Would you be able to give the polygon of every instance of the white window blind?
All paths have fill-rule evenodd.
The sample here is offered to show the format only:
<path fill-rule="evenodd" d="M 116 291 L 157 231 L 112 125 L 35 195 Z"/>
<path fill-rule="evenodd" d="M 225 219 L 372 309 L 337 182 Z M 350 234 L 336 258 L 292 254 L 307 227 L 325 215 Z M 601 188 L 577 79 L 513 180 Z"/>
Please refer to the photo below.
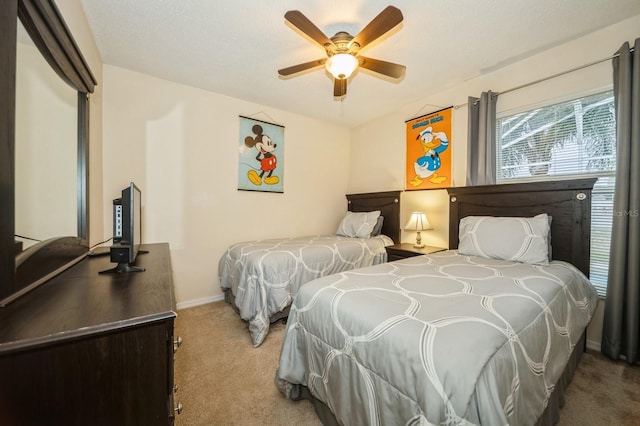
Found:
<path fill-rule="evenodd" d="M 615 149 L 616 145 L 614 99 L 611 91 L 537 108 L 515 114 L 499 117 L 496 124 L 497 138 L 497 183 L 519 181 L 546 180 L 585 177 L 598 177 L 592 195 L 592 209 L 590 279 L 602 297 L 606 294 L 610 242 L 613 213 L 613 195 L 615 183 Z"/>

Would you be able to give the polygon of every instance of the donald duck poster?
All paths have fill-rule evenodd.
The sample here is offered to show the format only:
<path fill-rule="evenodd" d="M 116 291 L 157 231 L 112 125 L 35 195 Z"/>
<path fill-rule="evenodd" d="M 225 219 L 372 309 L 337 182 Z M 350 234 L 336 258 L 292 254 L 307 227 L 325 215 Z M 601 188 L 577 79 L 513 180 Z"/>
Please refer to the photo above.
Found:
<path fill-rule="evenodd" d="M 452 163 L 451 158 L 451 115 L 452 107 L 406 121 L 406 190 L 413 190 L 443 188 L 451 186 Z"/>

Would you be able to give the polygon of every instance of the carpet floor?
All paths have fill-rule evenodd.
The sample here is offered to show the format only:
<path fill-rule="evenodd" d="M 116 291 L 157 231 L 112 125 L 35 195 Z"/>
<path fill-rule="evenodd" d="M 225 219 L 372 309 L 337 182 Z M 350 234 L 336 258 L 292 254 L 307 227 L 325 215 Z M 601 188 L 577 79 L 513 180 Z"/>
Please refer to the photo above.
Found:
<path fill-rule="evenodd" d="M 183 412 L 176 417 L 176 426 L 253 425 L 321 425 L 310 402 L 305 400 L 296 402 L 285 399 L 275 387 L 274 378 L 285 326 L 280 322 L 272 325 L 269 333 L 262 345 L 257 348 L 252 347 L 247 326 L 226 302 L 217 302 L 178 311 L 174 333 L 184 340 L 175 355 L 175 382 L 179 387 L 175 399 L 183 404 Z M 587 350 L 565 394 L 566 403 L 561 412 L 560 426 L 640 425 L 640 367 L 612 361 L 598 353 Z"/>

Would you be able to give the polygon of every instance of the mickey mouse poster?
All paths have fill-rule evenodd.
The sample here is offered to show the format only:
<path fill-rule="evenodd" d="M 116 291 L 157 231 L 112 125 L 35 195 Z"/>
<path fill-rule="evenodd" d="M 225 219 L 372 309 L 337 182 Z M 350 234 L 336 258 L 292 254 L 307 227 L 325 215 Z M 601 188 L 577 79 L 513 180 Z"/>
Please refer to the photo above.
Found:
<path fill-rule="evenodd" d="M 283 193 L 284 167 L 284 127 L 280 125 L 240 116 L 239 161 L 238 189 L 242 190 Z"/>
<path fill-rule="evenodd" d="M 451 107 L 432 113 L 406 121 L 406 189 L 411 190 L 437 188 L 445 188 L 451 186 L 451 112 Z"/>

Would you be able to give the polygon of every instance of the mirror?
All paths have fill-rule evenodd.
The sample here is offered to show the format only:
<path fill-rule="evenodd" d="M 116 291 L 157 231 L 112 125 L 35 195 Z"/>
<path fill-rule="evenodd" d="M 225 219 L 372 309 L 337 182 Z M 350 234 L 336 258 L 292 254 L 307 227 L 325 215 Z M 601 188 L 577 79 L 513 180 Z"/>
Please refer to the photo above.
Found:
<path fill-rule="evenodd" d="M 1 0 L 0 5 L 0 115 L 0 307 L 4 306 L 83 259 L 88 251 L 88 180 L 89 96 L 97 83 L 53 0 Z M 35 87 L 26 83 L 22 74 L 32 72 L 21 69 L 19 81 L 16 77 L 18 49 L 27 56 L 36 52 L 18 46 L 17 16 L 41 57 L 58 78 L 42 77 L 47 73 L 41 63 L 35 67 L 42 71 Z M 15 238 L 18 232 L 35 235 L 39 242 L 25 249 L 23 242 Z M 27 98 L 16 101 L 17 84 L 27 89 Z M 53 105 L 53 111 L 42 109 L 45 104 Z M 64 129 L 65 136 L 53 137 Z M 34 117 L 45 121 L 34 122 Z M 29 123 L 21 127 L 23 121 Z"/>
<path fill-rule="evenodd" d="M 15 157 L 15 227 L 16 241 L 21 241 L 24 250 L 39 241 L 59 236 L 77 236 L 77 134 L 77 92 L 59 78 L 40 53 L 18 19 L 16 62 Z"/>

